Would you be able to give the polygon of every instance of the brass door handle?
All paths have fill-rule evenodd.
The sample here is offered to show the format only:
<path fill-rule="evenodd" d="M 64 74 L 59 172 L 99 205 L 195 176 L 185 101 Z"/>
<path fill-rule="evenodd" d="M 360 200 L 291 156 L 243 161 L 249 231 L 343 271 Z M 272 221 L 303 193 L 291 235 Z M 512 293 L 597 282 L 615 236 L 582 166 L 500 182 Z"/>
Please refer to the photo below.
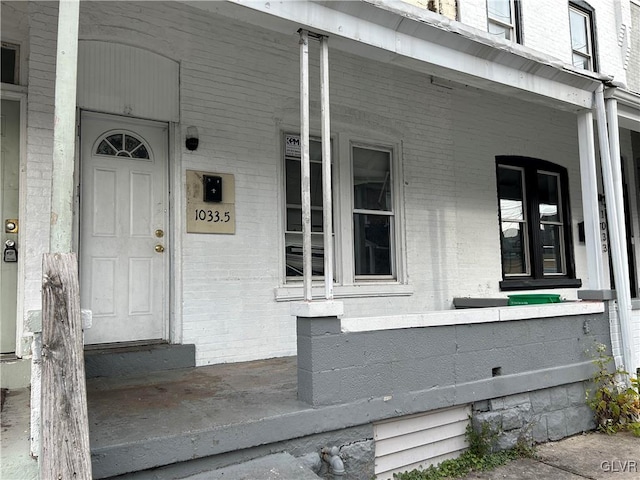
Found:
<path fill-rule="evenodd" d="M 164 252 L 165 249 L 163 245 L 159 244 L 156 244 L 154 248 L 157 253 L 161 253 Z"/>

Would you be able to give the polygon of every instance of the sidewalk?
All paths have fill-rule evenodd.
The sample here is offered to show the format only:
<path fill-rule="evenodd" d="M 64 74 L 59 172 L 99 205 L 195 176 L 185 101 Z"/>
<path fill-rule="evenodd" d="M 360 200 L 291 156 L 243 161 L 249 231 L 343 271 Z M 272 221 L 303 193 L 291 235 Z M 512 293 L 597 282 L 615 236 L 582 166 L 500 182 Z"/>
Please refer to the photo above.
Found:
<path fill-rule="evenodd" d="M 579 480 L 583 479 L 602 480 L 608 479 L 625 480 L 640 480 L 640 438 L 625 432 L 612 435 L 607 435 L 594 432 L 536 446 L 536 459 L 520 459 L 489 472 L 474 473 L 467 476 L 466 480 Z"/>

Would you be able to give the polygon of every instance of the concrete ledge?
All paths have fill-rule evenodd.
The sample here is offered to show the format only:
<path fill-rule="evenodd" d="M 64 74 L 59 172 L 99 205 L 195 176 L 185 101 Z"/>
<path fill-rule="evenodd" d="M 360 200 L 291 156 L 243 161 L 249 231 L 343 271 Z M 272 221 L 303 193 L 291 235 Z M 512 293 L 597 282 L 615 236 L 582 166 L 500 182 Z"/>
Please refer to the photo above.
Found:
<path fill-rule="evenodd" d="M 616 298 L 616 294 L 615 290 L 578 290 L 577 294 L 579 299 L 583 300 L 596 301 L 604 301 L 613 300 Z"/>
<path fill-rule="evenodd" d="M 343 302 L 323 300 L 325 301 L 297 302 L 291 304 L 291 314 L 298 317 L 312 318 L 325 317 L 341 317 L 344 313 L 344 307 Z"/>
<path fill-rule="evenodd" d="M 481 298 L 459 297 L 455 297 L 453 301 L 454 308 L 459 309 L 476 308 L 499 307 L 503 307 L 508 306 L 509 298 Z"/>
<path fill-rule="evenodd" d="M 359 332 L 411 328 L 474 324 L 505 321 L 524 320 L 535 318 L 546 318 L 603 313 L 605 308 L 603 302 L 564 302 L 553 304 L 517 306 L 438 311 L 429 313 L 373 317 L 356 317 L 342 319 L 342 332 Z"/>
<path fill-rule="evenodd" d="M 87 378 L 120 376 L 140 374 L 156 371 L 195 367 L 195 345 L 153 344 L 155 345 L 127 346 L 85 351 L 85 369 Z"/>

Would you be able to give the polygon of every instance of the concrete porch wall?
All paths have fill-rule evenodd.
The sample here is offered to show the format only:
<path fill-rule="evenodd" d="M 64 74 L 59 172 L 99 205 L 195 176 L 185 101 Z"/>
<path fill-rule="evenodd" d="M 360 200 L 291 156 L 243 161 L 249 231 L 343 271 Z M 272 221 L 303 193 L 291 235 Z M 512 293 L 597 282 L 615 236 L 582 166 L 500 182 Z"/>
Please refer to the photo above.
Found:
<path fill-rule="evenodd" d="M 347 403 L 365 399 L 378 399 L 402 407 L 404 413 L 420 412 L 583 381 L 591 377 L 593 369 L 587 350 L 592 349 L 595 341 L 610 345 L 608 314 L 604 313 L 573 315 L 473 324 L 473 317 L 484 313 L 486 309 L 465 310 L 471 324 L 464 324 L 345 333 L 337 317 L 314 318 L 298 318 L 298 398 L 314 406 Z"/>

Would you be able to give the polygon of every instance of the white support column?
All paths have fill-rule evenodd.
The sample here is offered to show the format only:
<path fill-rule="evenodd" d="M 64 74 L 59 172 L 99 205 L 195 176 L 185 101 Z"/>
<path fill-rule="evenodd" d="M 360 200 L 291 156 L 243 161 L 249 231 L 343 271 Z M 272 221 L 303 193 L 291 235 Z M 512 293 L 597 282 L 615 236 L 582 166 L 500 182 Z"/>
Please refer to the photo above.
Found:
<path fill-rule="evenodd" d="M 632 324 L 633 315 L 632 311 L 629 263 L 627 247 L 627 236 L 624 200 L 619 134 L 617 100 L 613 98 L 606 100 L 605 106 L 608 128 L 613 185 L 618 227 L 620 237 L 621 259 L 624 269 L 624 285 L 615 289 L 618 300 L 624 294 L 624 302 L 619 304 L 619 311 L 625 308 L 625 314 L 620 316 L 620 321 L 623 351 L 627 371 L 634 376 L 636 368 L 640 367 L 637 355 L 634 349 L 634 342 Z"/>
<path fill-rule="evenodd" d="M 590 110 L 577 115 L 580 165 L 585 237 L 585 241 L 587 253 L 587 264 L 589 279 L 588 288 L 592 290 L 602 290 L 604 285 L 603 262 L 601 247 L 596 165 L 595 149 L 594 144 L 595 140 L 593 126 L 593 116 Z"/>
<path fill-rule="evenodd" d="M 620 226 L 615 187 L 615 181 L 610 153 L 609 135 L 607 127 L 603 90 L 601 86 L 595 93 L 595 102 L 602 167 L 603 182 L 605 193 L 609 229 L 613 271 L 616 288 L 616 295 L 621 333 L 622 352 L 624 367 L 628 372 L 633 373 L 636 367 L 632 344 L 631 317 L 631 302 L 629 288 L 629 282 L 628 263 L 625 263 L 623 251 L 626 247 L 623 236 L 625 231 L 624 222 Z"/>
<path fill-rule="evenodd" d="M 325 297 L 328 301 L 333 299 L 333 239 L 332 220 L 331 155 L 330 122 L 329 70 L 328 43 L 328 38 L 323 35 L 320 39 L 321 55 L 320 59 L 321 63 L 321 105 L 322 139 L 322 161 L 323 183 L 323 224 Z"/>
<path fill-rule="evenodd" d="M 303 243 L 303 297 L 305 301 L 312 301 L 312 263 L 311 224 L 310 179 L 309 138 L 309 78 L 308 55 L 308 32 L 300 29 L 300 107 L 301 129 L 301 171 L 302 213 Z"/>
<path fill-rule="evenodd" d="M 53 168 L 52 173 L 50 249 L 51 253 L 71 253 L 72 241 L 73 197 L 75 154 L 76 97 L 79 17 L 79 0 L 64 0 L 59 2 L 56 72 L 54 111 Z"/>

